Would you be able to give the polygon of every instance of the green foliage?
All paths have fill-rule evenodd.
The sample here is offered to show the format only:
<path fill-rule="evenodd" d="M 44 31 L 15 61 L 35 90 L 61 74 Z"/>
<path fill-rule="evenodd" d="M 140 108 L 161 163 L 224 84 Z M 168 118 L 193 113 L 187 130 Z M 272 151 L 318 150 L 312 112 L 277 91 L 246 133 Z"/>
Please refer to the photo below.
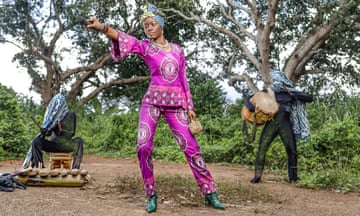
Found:
<path fill-rule="evenodd" d="M 14 91 L 0 84 L 0 158 L 15 157 L 22 155 L 26 150 L 26 144 L 27 142 L 25 121 L 24 120 L 22 114 L 20 99 Z"/>
<path fill-rule="evenodd" d="M 360 103 L 357 97 L 352 98 L 346 97 L 339 97 L 335 94 L 330 96 L 329 100 L 323 100 L 324 102 L 317 102 L 309 106 L 310 120 L 312 127 L 312 136 L 310 141 L 299 145 L 298 149 L 299 155 L 299 162 L 301 170 L 305 177 L 302 178 L 301 184 L 310 187 L 314 187 L 335 188 L 344 192 L 358 190 L 359 186 L 359 156 L 360 150 L 358 145 L 358 141 L 360 137 L 359 120 L 359 109 Z"/>
<path fill-rule="evenodd" d="M 305 145 L 306 147 L 301 148 L 302 152 L 301 157 L 305 157 L 303 163 L 307 169 L 326 170 L 330 168 L 336 167 L 339 169 L 358 169 L 358 157 L 360 150 L 357 143 L 360 137 L 359 123 L 351 119 L 348 119 L 340 122 L 328 122 L 321 128 L 319 132 L 313 135 L 310 142 Z"/>
<path fill-rule="evenodd" d="M 360 102 L 357 97 L 339 97 L 335 95 L 330 95 L 307 105 L 311 129 L 311 139 L 298 142 L 298 169 L 301 180 L 298 184 L 306 187 L 317 188 L 330 188 L 345 192 L 360 190 L 359 180 L 360 174 L 360 149 L 357 142 L 360 138 L 359 119 L 359 109 Z M 114 107 L 102 106 L 99 100 L 93 100 L 91 104 L 85 106 L 69 103 L 70 109 L 77 113 L 77 136 L 81 136 L 85 141 L 85 153 L 90 154 L 99 154 L 114 157 L 136 157 L 138 110 L 132 109 L 127 111 Z M 218 163 L 239 164 L 249 166 L 253 166 L 258 145 L 258 141 L 262 127 L 258 127 L 255 141 L 249 144 L 241 130 L 242 122 L 240 115 L 240 109 L 243 101 L 239 100 L 235 104 L 227 105 L 222 115 L 214 115 L 210 113 L 203 113 L 197 117 L 202 122 L 204 129 L 202 134 L 196 136 L 206 163 Z M 14 152 L 5 151 L 0 147 L 0 155 L 3 160 L 6 152 L 7 157 L 23 157 L 32 139 L 38 132 L 38 128 L 30 118 L 31 116 L 35 122 L 41 123 L 43 116 L 44 108 L 27 100 L 17 101 L 11 90 L 2 87 L 1 113 L 1 127 L 11 125 L 15 131 L 22 128 L 23 132 L 8 140 L 15 142 Z M 184 154 L 176 142 L 166 122 L 162 117 L 158 124 L 154 141 L 155 146 L 153 154 L 155 160 L 161 160 L 186 163 Z M 287 157 L 284 146 L 280 139 L 276 138 L 273 142 L 266 156 L 265 172 L 276 172 L 287 176 Z M 3 123 L 4 116 L 9 119 L 10 115 L 14 121 Z M 17 112 L 4 111 L 3 105 Z M 2 142 L 4 137 L 9 135 L 2 135 Z M 3 134 L 5 130 L 1 130 Z"/>
<path fill-rule="evenodd" d="M 213 118 L 209 115 L 202 115 L 197 118 L 202 122 L 203 128 L 203 132 L 196 136 L 197 141 L 201 148 L 204 159 L 208 162 L 215 162 L 247 164 L 250 163 L 254 160 L 253 149 L 253 145 L 247 143 L 239 129 L 241 123 L 240 119 L 234 121 L 233 116 L 225 116 L 222 118 Z M 185 162 L 185 158 L 182 151 L 180 150 L 167 125 L 164 120 L 160 120 L 157 129 L 157 133 L 155 137 L 155 146 L 154 154 L 156 158 L 172 161 Z"/>
<path fill-rule="evenodd" d="M 344 193 L 351 192 L 360 192 L 360 178 L 359 173 L 347 170 L 335 169 L 326 170 L 311 172 L 307 172 L 303 174 L 303 180 L 298 184 L 310 188 L 322 188 L 335 189 Z"/>
<path fill-rule="evenodd" d="M 98 150 L 106 152 L 122 152 L 120 156 L 134 156 L 137 142 L 137 129 L 138 113 L 133 111 L 126 114 L 121 114 L 112 116 L 111 121 L 111 126 L 108 136 L 102 142 L 98 144 L 102 147 Z"/>
<path fill-rule="evenodd" d="M 72 108 L 77 114 L 77 118 L 78 122 L 77 127 L 77 135 L 83 138 L 85 143 L 85 152 L 90 153 L 104 154 L 110 156 L 133 156 L 135 152 L 137 129 L 137 124 L 138 114 L 134 111 L 124 114 L 124 111 L 116 108 L 110 108 L 104 111 L 96 99 L 90 106 L 85 108 L 74 104 L 72 104 Z"/>
<path fill-rule="evenodd" d="M 317 119 L 324 124 L 312 124 L 312 139 L 298 143 L 299 165 L 300 185 L 313 188 L 333 188 L 345 192 L 358 190 L 359 186 L 358 181 L 360 163 L 359 148 L 357 148 L 357 142 L 359 135 L 358 122 L 345 117 L 342 121 L 335 117 L 336 106 L 325 106 L 324 102 L 318 102 L 308 105 L 309 117 L 314 118 L 322 113 L 325 109 L 315 109 L 319 106 L 327 108 L 326 112 L 333 117 L 324 119 Z M 257 129 L 258 133 L 254 142 L 248 143 L 240 129 L 241 125 L 240 113 L 235 107 L 241 108 L 239 100 L 238 104 L 229 105 L 224 115 L 219 118 L 204 114 L 198 116 L 204 127 L 204 131 L 196 137 L 202 151 L 205 161 L 209 163 L 224 163 L 248 165 L 253 165 L 255 158 L 261 127 Z M 83 134 L 92 142 L 87 144 L 87 152 L 94 152 L 110 156 L 137 157 L 135 153 L 138 115 L 136 110 L 125 113 L 108 110 L 91 114 L 92 118 L 91 122 L 96 122 L 98 127 L 90 132 L 91 136 Z M 176 142 L 165 121 L 161 119 L 158 124 L 157 131 L 154 142 L 155 146 L 153 154 L 155 160 L 161 160 L 185 163 L 185 157 Z M 287 157 L 284 146 L 280 139 L 276 137 L 267 153 L 265 170 L 280 173 L 287 175 Z M 358 105 L 356 98 L 346 98 L 344 102 L 339 100 L 339 104 L 348 104 L 347 109 L 353 110 Z M 352 116 L 357 116 L 358 112 L 354 112 Z M 96 127 L 93 125 L 87 128 Z"/>
<path fill-rule="evenodd" d="M 207 81 L 203 83 L 195 82 L 191 82 L 191 91 L 194 98 L 193 98 L 195 110 L 198 115 L 209 114 L 213 117 L 219 117 L 223 115 L 226 100 L 225 95 L 218 81 L 212 79 Z"/>

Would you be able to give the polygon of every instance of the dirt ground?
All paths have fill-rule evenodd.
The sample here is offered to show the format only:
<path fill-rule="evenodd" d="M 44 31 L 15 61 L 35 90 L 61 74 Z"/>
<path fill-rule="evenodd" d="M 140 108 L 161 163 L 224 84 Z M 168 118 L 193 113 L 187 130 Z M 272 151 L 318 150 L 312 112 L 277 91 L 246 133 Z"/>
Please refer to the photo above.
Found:
<path fill-rule="evenodd" d="M 145 210 L 146 199 L 143 194 L 127 192 L 109 192 L 109 188 L 114 186 L 116 179 L 123 178 L 138 179 L 140 174 L 136 159 L 107 158 L 85 155 L 82 168 L 87 169 L 93 180 L 81 187 L 50 187 L 28 186 L 25 190 L 17 189 L 13 192 L 0 192 L 0 215 L 15 216 L 45 216 L 50 215 L 55 216 L 60 215 L 97 216 L 101 215 L 110 216 L 120 216 L 149 215 Z M 241 199 L 241 195 L 238 203 L 225 203 L 227 210 L 217 210 L 207 207 L 203 204 L 195 205 L 173 202 L 159 192 L 158 210 L 150 215 L 168 216 L 193 215 L 199 216 L 227 215 L 264 215 L 285 216 L 292 215 L 343 216 L 351 216 L 360 215 L 360 194 L 356 193 L 343 194 L 333 191 L 305 189 L 282 181 L 273 181 L 278 177 L 265 173 L 262 183 L 254 185 L 248 182 L 253 175 L 253 171 L 241 166 L 226 166 L 215 164 L 208 165 L 217 184 L 240 184 L 248 190 L 260 191 L 265 194 L 269 194 L 272 198 L 263 200 L 251 200 Z M 156 179 L 165 176 L 178 176 L 192 178 L 192 174 L 187 164 L 173 163 L 154 161 Z M 2 161 L 0 165 L 0 173 L 11 172 L 21 169 L 21 161 Z M 218 189 L 218 195 L 222 201 L 227 195 Z M 176 194 L 180 197 L 185 194 Z"/>

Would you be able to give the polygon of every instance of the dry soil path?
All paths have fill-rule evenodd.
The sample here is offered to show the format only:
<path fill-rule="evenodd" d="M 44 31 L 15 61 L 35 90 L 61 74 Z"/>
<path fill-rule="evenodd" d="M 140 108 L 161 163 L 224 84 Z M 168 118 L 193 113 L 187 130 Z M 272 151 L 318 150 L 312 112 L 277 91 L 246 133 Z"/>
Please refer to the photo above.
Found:
<path fill-rule="evenodd" d="M 143 196 L 126 193 L 106 193 L 108 186 L 114 183 L 114 179 L 122 176 L 139 177 L 139 170 L 136 160 L 118 158 L 112 159 L 86 155 L 83 164 L 83 168 L 88 170 L 94 181 L 82 187 L 29 187 L 25 190 L 17 189 L 13 192 L 0 192 L 0 216 L 15 216 L 60 216 L 64 215 L 89 216 L 126 216 L 149 215 L 144 209 L 146 201 Z M 331 191 L 304 189 L 291 184 L 287 184 L 282 181 L 265 181 L 269 179 L 274 179 L 275 176 L 265 175 L 263 183 L 254 185 L 249 183 L 254 171 L 239 166 L 233 167 L 212 164 L 208 164 L 216 182 L 240 183 L 246 187 L 256 190 L 260 190 L 275 197 L 276 202 L 244 201 L 230 204 L 226 203 L 227 207 L 225 211 L 216 210 L 205 206 L 178 205 L 164 200 L 158 204 L 158 211 L 150 215 L 162 216 L 193 215 L 200 216 L 225 215 L 229 216 L 248 215 L 269 215 L 280 216 L 297 215 L 309 216 L 313 215 L 320 216 L 360 216 L 360 193 L 341 194 Z M 192 176 L 190 170 L 186 164 L 161 162 L 155 161 L 155 176 L 168 176 L 173 175 Z M 0 173 L 9 172 L 20 169 L 22 161 L 1 161 L 0 166 Z M 227 196 L 218 191 L 220 197 Z"/>

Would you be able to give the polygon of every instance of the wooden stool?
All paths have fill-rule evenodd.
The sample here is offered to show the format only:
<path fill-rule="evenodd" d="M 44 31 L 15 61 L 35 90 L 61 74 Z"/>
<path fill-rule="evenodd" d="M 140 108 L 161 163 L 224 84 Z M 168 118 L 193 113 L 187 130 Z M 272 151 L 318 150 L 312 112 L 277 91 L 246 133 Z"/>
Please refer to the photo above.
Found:
<path fill-rule="evenodd" d="M 71 169 L 73 159 L 71 151 L 70 153 L 66 153 L 60 152 L 62 153 L 57 152 L 55 153 L 50 153 L 50 166 L 49 164 L 50 169 L 54 169 L 58 168 L 63 169 Z"/>

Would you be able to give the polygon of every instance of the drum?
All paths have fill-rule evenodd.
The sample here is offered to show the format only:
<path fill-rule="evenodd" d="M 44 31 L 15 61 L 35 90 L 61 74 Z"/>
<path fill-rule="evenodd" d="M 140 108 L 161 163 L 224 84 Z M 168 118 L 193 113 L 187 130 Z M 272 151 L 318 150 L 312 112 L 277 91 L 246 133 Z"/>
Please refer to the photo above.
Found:
<path fill-rule="evenodd" d="M 243 106 L 241 113 L 242 114 L 242 118 L 248 122 L 253 123 L 254 123 L 254 119 L 256 121 L 256 125 L 262 125 L 266 122 L 272 119 L 273 117 L 277 112 L 279 108 L 279 104 L 277 103 L 275 98 L 274 95 L 270 94 L 267 92 L 259 91 L 254 94 L 250 99 L 251 105 L 252 103 L 255 107 L 255 112 L 250 112 L 250 110 L 245 106 Z"/>

